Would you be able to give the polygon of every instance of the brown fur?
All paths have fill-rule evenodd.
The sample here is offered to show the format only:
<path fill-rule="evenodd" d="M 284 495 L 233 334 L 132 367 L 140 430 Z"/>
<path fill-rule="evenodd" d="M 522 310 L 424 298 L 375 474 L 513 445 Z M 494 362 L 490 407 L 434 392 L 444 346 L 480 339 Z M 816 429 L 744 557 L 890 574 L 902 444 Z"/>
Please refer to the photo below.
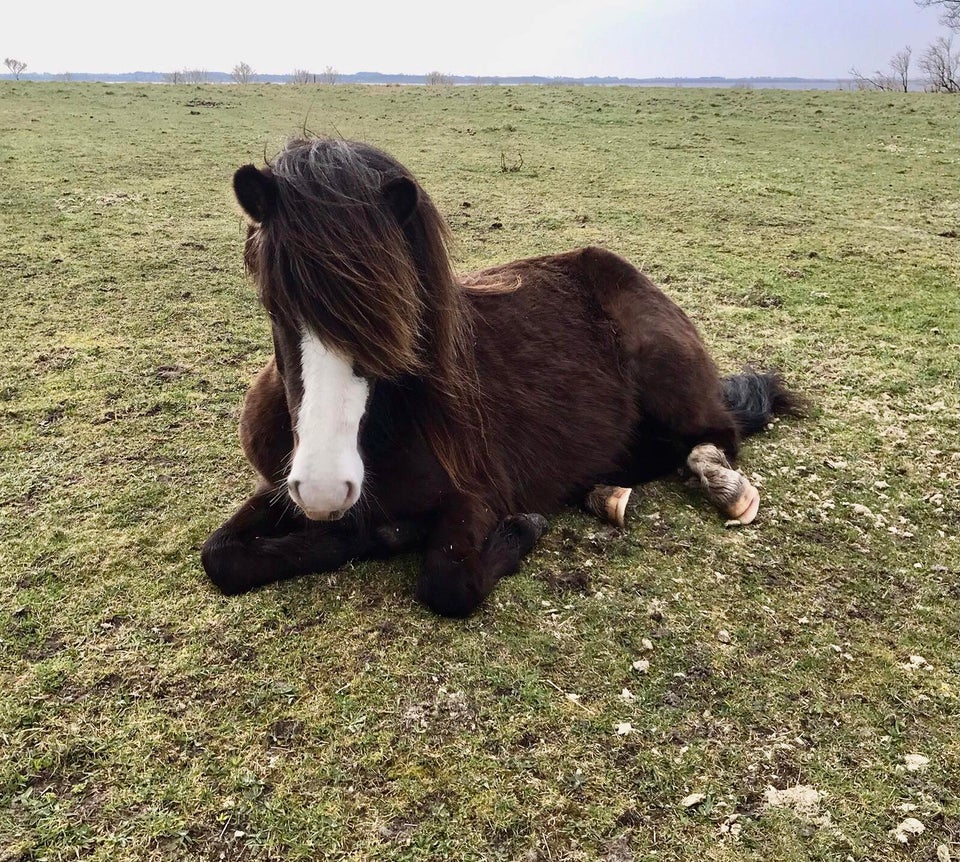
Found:
<path fill-rule="evenodd" d="M 290 415 L 283 387 L 283 381 L 277 369 L 275 359 L 271 358 L 255 379 L 247 393 L 241 414 L 239 430 L 241 445 L 248 460 L 257 470 L 265 487 L 272 487 L 280 484 L 284 481 L 293 447 L 293 435 Z M 264 429 L 270 429 L 270 433 L 264 433 Z"/>
<path fill-rule="evenodd" d="M 281 578 L 336 567 L 352 557 L 376 556 L 415 546 L 425 551 L 417 595 L 445 615 L 468 614 L 533 546 L 546 524 L 540 516 L 582 499 L 595 484 L 631 485 L 676 468 L 697 444 L 714 444 L 731 460 L 737 456 L 741 433 L 761 428 L 772 411 L 793 412 L 797 403 L 775 375 L 750 373 L 721 380 L 693 324 L 671 300 L 632 265 L 609 251 L 593 248 L 519 261 L 454 279 L 447 252 L 447 228 L 429 197 L 397 161 L 364 143 L 293 140 L 267 169 L 241 168 L 235 178 L 236 195 L 253 221 L 244 254 L 274 328 L 275 358 L 253 383 L 240 425 L 244 451 L 268 485 L 282 483 L 293 440 L 291 417 L 299 409 L 299 370 L 296 334 L 308 326 L 374 381 L 359 442 L 367 474 L 362 500 L 336 524 L 314 524 L 264 486 L 204 546 L 204 564 L 213 581 L 230 593 Z"/>

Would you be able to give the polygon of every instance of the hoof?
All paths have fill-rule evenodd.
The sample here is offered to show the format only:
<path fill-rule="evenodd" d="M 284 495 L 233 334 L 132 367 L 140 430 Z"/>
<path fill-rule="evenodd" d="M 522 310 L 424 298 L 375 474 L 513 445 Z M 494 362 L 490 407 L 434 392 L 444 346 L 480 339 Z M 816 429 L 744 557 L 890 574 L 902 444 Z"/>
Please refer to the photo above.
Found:
<path fill-rule="evenodd" d="M 206 543 L 201 552 L 201 562 L 209 580 L 223 595 L 230 596 L 239 595 L 249 591 L 253 586 L 245 575 L 241 555 L 237 553 L 238 549 L 227 543 L 220 542 L 215 539 Z"/>
<path fill-rule="evenodd" d="M 465 578 L 455 573 L 426 570 L 420 573 L 416 586 L 416 594 L 419 601 L 436 615 L 453 618 L 465 618 L 471 615 L 482 602 L 484 595 L 478 592 L 475 585 L 468 583 Z"/>
<path fill-rule="evenodd" d="M 526 513 L 521 515 L 509 516 L 502 524 L 502 529 L 513 534 L 516 538 L 521 558 L 530 552 L 548 528 L 548 522 L 542 515 L 535 513 Z"/>
<path fill-rule="evenodd" d="M 524 516 L 529 522 L 532 528 L 536 531 L 538 540 L 548 529 L 549 525 L 545 517 L 537 513 L 529 513 Z"/>
<path fill-rule="evenodd" d="M 759 492 L 738 470 L 732 468 L 724 454 L 716 447 L 711 444 L 701 444 L 693 449 L 688 457 L 688 467 L 699 479 L 712 502 L 732 521 L 736 521 L 744 525 L 751 523 L 756 516 L 759 506 Z"/>
<path fill-rule="evenodd" d="M 632 489 L 622 487 L 597 485 L 588 495 L 585 501 L 585 508 L 600 518 L 622 529 L 626 526 L 627 511 Z"/>
<path fill-rule="evenodd" d="M 760 501 L 759 491 L 744 477 L 742 477 L 742 493 L 738 498 L 727 510 L 728 518 L 739 521 L 743 525 L 750 524 L 755 518 L 758 512 Z"/>

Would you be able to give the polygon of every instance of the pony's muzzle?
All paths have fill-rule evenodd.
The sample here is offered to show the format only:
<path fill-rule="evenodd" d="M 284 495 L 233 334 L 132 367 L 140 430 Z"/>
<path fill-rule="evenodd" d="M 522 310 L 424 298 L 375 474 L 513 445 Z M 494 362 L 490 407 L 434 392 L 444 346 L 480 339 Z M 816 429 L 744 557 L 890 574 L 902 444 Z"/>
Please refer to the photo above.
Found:
<path fill-rule="evenodd" d="M 328 490 L 317 483 L 304 482 L 300 480 L 288 479 L 287 484 L 289 496 L 311 521 L 335 521 L 341 519 L 356 501 L 359 495 L 356 484 L 348 480 L 340 484 L 338 492 L 332 495 L 324 492 Z M 335 499 L 340 493 L 340 500 Z"/>

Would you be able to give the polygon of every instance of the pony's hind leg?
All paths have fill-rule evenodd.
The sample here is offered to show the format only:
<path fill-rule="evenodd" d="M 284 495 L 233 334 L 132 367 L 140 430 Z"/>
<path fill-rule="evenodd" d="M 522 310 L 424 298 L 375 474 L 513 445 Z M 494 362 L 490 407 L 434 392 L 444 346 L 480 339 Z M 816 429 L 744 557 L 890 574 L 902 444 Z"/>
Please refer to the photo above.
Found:
<path fill-rule="evenodd" d="M 699 479 L 711 501 L 730 519 L 745 525 L 751 523 L 757 515 L 760 500 L 758 491 L 743 474 L 732 467 L 723 452 L 714 444 L 701 444 L 693 448 L 687 460 L 687 466 Z M 621 529 L 625 528 L 636 505 L 635 489 L 624 487 L 604 485 L 597 485 L 586 495 L 583 505 L 585 509 L 605 521 Z"/>
<path fill-rule="evenodd" d="M 754 519 L 758 511 L 760 499 L 758 491 L 743 474 L 732 468 L 724 453 L 714 444 L 701 444 L 694 447 L 687 458 L 687 465 L 694 475 L 698 477 L 709 498 L 729 519 L 738 521 L 742 524 L 750 524 Z"/>
<path fill-rule="evenodd" d="M 587 494 L 583 502 L 583 506 L 587 511 L 621 529 L 625 529 L 630 510 L 635 502 L 632 488 L 607 485 L 595 485 L 593 489 Z"/>
<path fill-rule="evenodd" d="M 728 519 L 736 520 L 745 525 L 751 523 L 757 515 L 760 500 L 758 491 L 741 472 L 732 467 L 723 449 L 712 443 L 700 443 L 692 448 L 686 460 L 687 467 L 699 479 L 709 498 Z M 597 484 L 585 497 L 582 504 L 584 509 L 610 524 L 623 529 L 631 519 L 638 502 L 635 488 L 612 485 Z"/>

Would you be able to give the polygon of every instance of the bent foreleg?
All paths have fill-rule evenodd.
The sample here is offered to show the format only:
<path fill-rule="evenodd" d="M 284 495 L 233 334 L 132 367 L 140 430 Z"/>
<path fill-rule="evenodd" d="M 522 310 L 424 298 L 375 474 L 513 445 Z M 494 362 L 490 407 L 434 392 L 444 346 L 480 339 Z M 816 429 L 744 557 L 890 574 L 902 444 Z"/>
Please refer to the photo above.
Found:
<path fill-rule="evenodd" d="M 471 535 L 478 536 L 477 527 L 462 521 L 453 532 L 447 528 L 451 519 L 443 519 L 431 538 L 417 583 L 417 598 L 437 614 L 453 617 L 467 617 L 488 596 L 500 579 L 516 573 L 520 562 L 532 549 L 548 526 L 546 520 L 538 514 L 520 514 L 501 520 L 483 541 L 471 540 Z"/>
<path fill-rule="evenodd" d="M 249 498 L 231 518 L 207 539 L 201 553 L 201 561 L 210 580 L 224 593 L 230 595 L 242 593 L 269 583 L 305 574 L 334 570 L 347 562 L 371 552 L 371 538 L 355 527 L 309 522 L 286 498 L 278 499 L 276 490 L 256 494 Z"/>

